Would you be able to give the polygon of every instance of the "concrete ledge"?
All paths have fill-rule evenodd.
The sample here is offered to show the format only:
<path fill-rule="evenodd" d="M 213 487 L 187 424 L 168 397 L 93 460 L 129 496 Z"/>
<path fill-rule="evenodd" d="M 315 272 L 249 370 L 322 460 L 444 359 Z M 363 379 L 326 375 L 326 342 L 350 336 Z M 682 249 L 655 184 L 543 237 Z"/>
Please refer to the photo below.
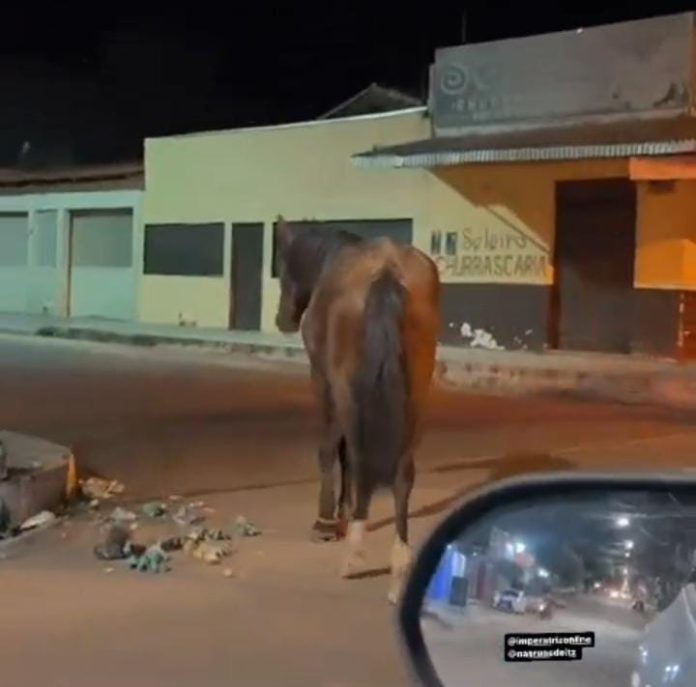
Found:
<path fill-rule="evenodd" d="M 0 431 L 0 438 L 7 451 L 7 463 L 10 474 L 7 480 L 0 482 L 0 498 L 9 509 L 11 526 L 17 526 L 33 515 L 43 510 L 56 511 L 65 500 L 68 481 L 71 453 L 67 448 L 38 438 L 6 431 Z"/>

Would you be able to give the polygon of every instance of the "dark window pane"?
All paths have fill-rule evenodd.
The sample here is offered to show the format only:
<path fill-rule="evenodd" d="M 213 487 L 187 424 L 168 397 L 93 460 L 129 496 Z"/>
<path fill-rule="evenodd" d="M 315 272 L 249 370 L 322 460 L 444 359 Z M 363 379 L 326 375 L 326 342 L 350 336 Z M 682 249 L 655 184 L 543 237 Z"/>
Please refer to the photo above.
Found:
<path fill-rule="evenodd" d="M 211 223 L 209 224 L 174 224 L 146 225 L 145 230 L 145 241 L 144 270 L 145 274 L 158 275 L 203 276 L 223 276 L 224 223 Z"/>

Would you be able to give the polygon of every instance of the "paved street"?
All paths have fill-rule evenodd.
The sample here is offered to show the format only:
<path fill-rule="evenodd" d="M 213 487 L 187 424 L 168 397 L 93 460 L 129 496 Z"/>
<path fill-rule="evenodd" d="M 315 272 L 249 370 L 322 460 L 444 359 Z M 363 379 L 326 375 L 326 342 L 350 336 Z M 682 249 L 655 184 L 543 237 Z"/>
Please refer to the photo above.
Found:
<path fill-rule="evenodd" d="M 222 525 L 242 512 L 265 529 L 261 538 L 246 540 L 232 561 L 238 577 L 226 580 L 219 569 L 176 558 L 173 572 L 163 578 L 144 578 L 119 566 L 109 575 L 90 552 L 98 534 L 88 521 L 47 532 L 10 551 L 0 566 L 0 581 L 4 593 L 3 624 L 8 629 L 0 645 L 3 685 L 203 685 L 324 685 L 332 687 L 407 684 L 393 632 L 392 610 L 386 603 L 386 578 L 378 576 L 348 582 L 338 579 L 339 546 L 310 544 L 306 534 L 316 512 L 314 414 L 304 368 L 246 361 L 221 354 L 155 350 L 0 336 L 0 424 L 11 430 L 30 432 L 72 446 L 81 467 L 125 482 L 129 501 L 180 493 L 205 499 Z M 413 534 L 416 545 L 434 523 L 442 508 L 458 491 L 500 467 L 499 456 L 527 451 L 555 451 L 571 462 L 600 466 L 609 455 L 655 470 L 694 464 L 696 445 L 693 418 L 653 409 L 564 402 L 548 399 L 498 399 L 438 391 L 434 398 L 430 431 L 417 459 L 421 471 L 413 501 Z M 389 499 L 379 498 L 372 515 L 378 529 L 369 536 L 369 565 L 377 570 L 386 564 L 393 529 L 380 521 L 390 515 Z"/>
<path fill-rule="evenodd" d="M 477 607 L 450 629 L 424 621 L 424 635 L 434 665 L 445 687 L 467 687 L 471 685 L 501 685 L 513 684 L 519 687 L 554 687 L 559 684 L 568 687 L 626 687 L 630 682 L 640 636 L 640 627 L 627 609 L 603 609 L 595 614 L 584 608 L 578 612 L 571 601 L 568 609 L 558 611 L 551 621 L 541 621 L 534 617 L 519 617 Z M 580 632 L 595 631 L 595 647 L 584 649 L 582 660 L 574 662 L 505 663 L 502 659 L 505 633 L 554 632 Z"/>

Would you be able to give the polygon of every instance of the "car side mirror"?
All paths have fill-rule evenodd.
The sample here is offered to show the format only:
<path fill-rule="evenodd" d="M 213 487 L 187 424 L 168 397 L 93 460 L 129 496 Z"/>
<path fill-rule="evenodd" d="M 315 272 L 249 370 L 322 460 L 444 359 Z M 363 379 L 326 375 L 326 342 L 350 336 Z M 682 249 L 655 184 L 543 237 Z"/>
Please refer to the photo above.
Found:
<path fill-rule="evenodd" d="M 413 673 L 421 684 L 436 687 L 498 686 L 635 687 L 696 685 L 696 588 L 693 575 L 696 549 L 696 479 L 682 475 L 601 476 L 557 473 L 509 479 L 471 494 L 428 538 L 414 564 L 399 607 L 399 629 Z"/>

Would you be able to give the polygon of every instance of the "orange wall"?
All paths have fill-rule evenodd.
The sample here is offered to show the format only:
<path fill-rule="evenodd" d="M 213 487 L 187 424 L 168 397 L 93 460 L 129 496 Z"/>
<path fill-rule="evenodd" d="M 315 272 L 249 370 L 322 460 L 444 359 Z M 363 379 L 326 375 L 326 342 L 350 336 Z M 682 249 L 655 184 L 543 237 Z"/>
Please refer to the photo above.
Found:
<path fill-rule="evenodd" d="M 557 181 L 618 177 L 627 177 L 627 162 L 623 160 L 556 163 L 527 163 L 474 165 L 438 168 L 435 173 L 438 178 L 456 190 L 469 202 L 470 212 L 460 214 L 461 225 L 500 233 L 507 232 L 512 237 L 517 237 L 517 246 L 522 245 L 521 250 L 533 256 L 533 251 L 544 255 L 546 263 L 545 275 L 535 274 L 533 278 L 489 278 L 477 281 L 521 283 L 550 283 L 553 279 L 552 259 L 554 246 L 555 224 L 555 185 Z M 464 278 L 459 278 L 446 281 L 474 281 Z M 502 242 L 509 246 L 515 242 Z"/>
<path fill-rule="evenodd" d="M 467 203 L 456 208 L 461 226 L 485 228 L 528 237 L 545 257 L 547 267 L 545 277 L 468 279 L 459 275 L 444 281 L 464 281 L 530 283 L 551 283 L 553 279 L 552 261 L 555 231 L 555 183 L 560 181 L 620 177 L 628 177 L 628 160 L 598 160 L 592 161 L 557 163 L 475 165 L 439 168 L 433 172 L 439 179 L 458 192 Z M 637 206 L 635 287 L 696 290 L 696 181 L 679 181 L 669 185 L 657 185 L 641 182 L 637 184 Z M 454 220 L 450 218 L 449 226 L 455 226 Z"/>
<path fill-rule="evenodd" d="M 638 252 L 636 260 L 636 286 L 667 289 L 674 288 L 696 290 L 696 181 L 677 181 L 670 185 L 652 185 L 644 181 L 638 185 L 638 219 L 637 234 Z"/>

